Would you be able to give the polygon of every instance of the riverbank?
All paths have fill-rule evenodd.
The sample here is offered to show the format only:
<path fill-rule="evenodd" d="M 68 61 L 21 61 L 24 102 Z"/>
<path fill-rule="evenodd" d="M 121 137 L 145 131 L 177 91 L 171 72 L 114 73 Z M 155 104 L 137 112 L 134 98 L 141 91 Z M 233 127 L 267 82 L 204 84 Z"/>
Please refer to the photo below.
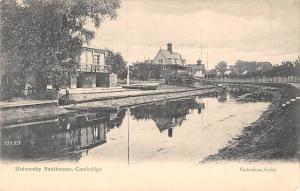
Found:
<path fill-rule="evenodd" d="M 300 117 L 299 106 L 299 102 L 291 104 L 283 108 L 280 106 L 288 100 L 300 95 L 300 90 L 291 85 L 286 84 L 276 85 L 280 90 L 272 91 L 273 97 L 271 104 L 268 109 L 261 116 L 257 121 L 244 129 L 242 135 L 229 142 L 227 146 L 219 151 L 217 154 L 208 157 L 202 162 L 225 160 L 238 160 L 247 161 L 270 160 L 283 160 L 294 161 L 292 160 L 300 161 L 300 126 L 299 121 Z"/>
<path fill-rule="evenodd" d="M 174 89 L 168 88 L 155 91 L 124 91 L 123 94 L 117 94 L 111 95 L 111 93 L 106 93 L 78 94 L 74 95 L 73 99 L 77 99 L 78 104 L 74 104 L 66 106 L 57 106 L 53 105 L 45 107 L 20 107 L 2 110 L 1 111 L 1 126 L 5 125 L 21 123 L 34 121 L 44 119 L 52 118 L 58 115 L 74 112 L 86 110 L 92 111 L 93 110 L 108 110 L 123 107 L 154 102 L 180 98 L 185 97 L 191 96 L 202 95 L 217 91 L 214 86 L 209 86 L 198 89 L 184 88 L 178 88 Z"/>
<path fill-rule="evenodd" d="M 199 89 L 167 93 L 167 92 L 159 94 L 152 94 L 154 93 L 140 95 L 138 96 L 132 96 L 116 99 L 108 99 L 97 101 L 78 104 L 68 106 L 64 107 L 67 109 L 74 110 L 86 111 L 99 110 L 110 110 L 117 109 L 121 107 L 135 106 L 138 105 L 151 103 L 164 101 L 166 100 L 170 100 L 189 97 L 194 96 L 205 95 L 216 92 L 218 90 L 215 88 L 210 88 L 208 89 Z"/>

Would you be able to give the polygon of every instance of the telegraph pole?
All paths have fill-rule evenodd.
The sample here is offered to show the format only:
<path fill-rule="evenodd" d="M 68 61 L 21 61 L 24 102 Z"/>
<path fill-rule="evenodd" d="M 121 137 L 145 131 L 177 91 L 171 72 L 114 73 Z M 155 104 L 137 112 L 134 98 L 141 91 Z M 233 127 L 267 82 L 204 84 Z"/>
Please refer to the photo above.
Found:
<path fill-rule="evenodd" d="M 208 72 L 207 74 L 208 68 L 208 51 L 207 54 L 207 59 L 206 63 L 207 61 L 206 66 L 206 73 L 207 73 L 206 77 L 208 80 Z"/>
<path fill-rule="evenodd" d="M 130 67 L 129 60 L 130 62 L 129 55 L 128 40 L 128 8 L 126 5 L 126 18 L 127 16 L 126 21 L 126 40 L 127 44 L 126 42 L 127 57 L 128 61 L 127 66 L 127 86 L 131 85 L 130 84 L 129 79 L 130 76 L 129 75 L 130 72 L 129 67 Z"/>

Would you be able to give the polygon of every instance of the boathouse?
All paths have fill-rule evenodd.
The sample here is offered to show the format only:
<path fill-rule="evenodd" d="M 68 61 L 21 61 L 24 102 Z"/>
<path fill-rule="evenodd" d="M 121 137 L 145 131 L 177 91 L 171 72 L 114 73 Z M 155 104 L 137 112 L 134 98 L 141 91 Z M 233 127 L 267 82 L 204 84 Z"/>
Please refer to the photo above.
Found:
<path fill-rule="evenodd" d="M 109 87 L 116 86 L 117 80 L 117 75 L 113 73 L 112 74 L 111 68 L 109 65 L 105 65 L 105 62 L 106 50 L 104 50 L 93 48 L 84 47 L 79 58 L 80 67 L 78 68 L 77 73 L 77 74 L 71 77 L 70 88 L 82 88 L 105 87 Z"/>

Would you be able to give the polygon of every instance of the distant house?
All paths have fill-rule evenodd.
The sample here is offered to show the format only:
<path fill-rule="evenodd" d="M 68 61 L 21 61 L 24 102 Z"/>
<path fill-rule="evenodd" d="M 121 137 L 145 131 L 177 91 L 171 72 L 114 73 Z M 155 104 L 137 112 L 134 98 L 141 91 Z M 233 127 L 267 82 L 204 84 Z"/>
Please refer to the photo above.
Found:
<path fill-rule="evenodd" d="M 201 60 L 197 60 L 197 64 L 188 64 L 187 67 L 188 65 L 189 74 L 193 76 L 198 79 L 203 79 L 205 76 L 205 67 Z"/>
<path fill-rule="evenodd" d="M 167 50 L 161 49 L 158 52 L 154 58 L 151 63 L 154 65 L 158 65 L 160 67 L 161 71 L 161 78 L 165 78 L 170 75 L 187 71 L 187 67 L 185 65 L 185 59 L 183 59 L 179 53 L 173 51 L 172 45 L 173 44 L 169 43 L 167 45 Z"/>
<path fill-rule="evenodd" d="M 93 48 L 84 47 L 81 54 L 78 58 L 79 60 L 80 66 L 77 71 L 76 75 L 71 77 L 71 81 L 70 86 L 72 88 L 85 88 L 100 87 L 104 87 L 115 86 L 116 82 L 117 76 L 111 72 L 111 67 L 107 65 L 105 65 L 105 61 L 106 51 L 104 50 Z"/>

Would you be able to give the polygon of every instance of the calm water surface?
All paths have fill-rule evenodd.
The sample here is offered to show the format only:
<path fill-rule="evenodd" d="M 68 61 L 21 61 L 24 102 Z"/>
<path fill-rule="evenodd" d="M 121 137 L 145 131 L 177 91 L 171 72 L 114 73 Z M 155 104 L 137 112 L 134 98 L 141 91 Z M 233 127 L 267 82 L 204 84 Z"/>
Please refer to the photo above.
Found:
<path fill-rule="evenodd" d="M 242 129 L 256 120 L 268 108 L 269 102 L 239 103 L 228 95 L 217 95 L 213 97 L 192 97 L 179 100 L 169 101 L 121 109 L 116 111 L 93 113 L 81 112 L 58 116 L 47 120 L 1 127 L 1 160 L 39 161 L 66 160 L 84 161 L 88 160 L 99 161 L 117 161 L 127 163 L 137 163 L 141 161 L 157 161 L 162 162 L 174 161 L 197 162 L 225 147 L 228 142 L 242 133 Z"/>

